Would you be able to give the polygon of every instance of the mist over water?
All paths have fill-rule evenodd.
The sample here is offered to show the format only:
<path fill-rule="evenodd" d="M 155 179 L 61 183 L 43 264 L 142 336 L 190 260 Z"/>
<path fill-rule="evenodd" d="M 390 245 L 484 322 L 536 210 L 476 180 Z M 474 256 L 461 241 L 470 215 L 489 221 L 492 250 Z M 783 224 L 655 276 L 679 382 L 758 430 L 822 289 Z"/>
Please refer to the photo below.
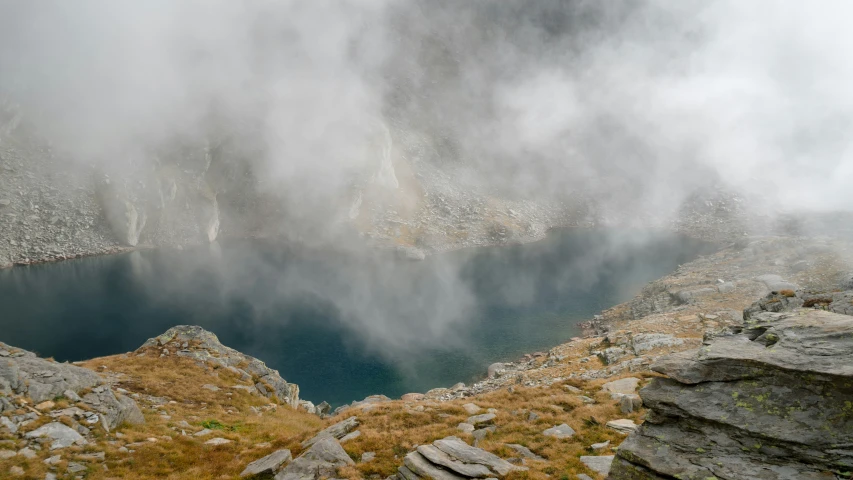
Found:
<path fill-rule="evenodd" d="M 216 333 L 224 344 L 259 358 L 301 387 L 302 398 L 339 404 L 380 393 L 391 396 L 474 380 L 482 376 L 490 362 L 517 359 L 521 354 L 549 348 L 580 333 L 574 324 L 634 295 L 645 282 L 660 277 L 696 255 L 712 251 L 712 245 L 681 237 L 637 231 L 565 231 L 554 232 L 544 241 L 526 245 L 465 250 L 429 257 L 423 262 L 402 261 L 391 254 L 357 247 L 336 250 L 278 246 L 257 241 L 237 241 L 186 250 L 150 250 L 0 271 L 0 340 L 60 360 L 77 360 L 130 351 L 176 324 L 198 324 Z"/>

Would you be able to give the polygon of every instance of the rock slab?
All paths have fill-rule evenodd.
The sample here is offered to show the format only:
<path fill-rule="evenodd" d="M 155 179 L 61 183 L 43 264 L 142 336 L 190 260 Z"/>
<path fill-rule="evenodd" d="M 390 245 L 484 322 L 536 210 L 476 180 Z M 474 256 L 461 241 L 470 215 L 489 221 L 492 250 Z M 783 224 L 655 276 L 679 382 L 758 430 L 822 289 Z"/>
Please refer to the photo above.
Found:
<path fill-rule="evenodd" d="M 750 312 L 745 323 L 730 334 L 709 339 L 702 348 L 660 359 L 652 368 L 670 378 L 657 379 L 640 393 L 646 406 L 651 409 L 646 422 L 620 446 L 609 477 L 614 480 L 654 480 L 676 478 L 691 480 L 714 478 L 733 480 L 813 480 L 829 478 L 853 468 L 853 410 L 850 403 L 853 389 L 853 317 L 812 309 L 796 309 L 789 312 Z"/>

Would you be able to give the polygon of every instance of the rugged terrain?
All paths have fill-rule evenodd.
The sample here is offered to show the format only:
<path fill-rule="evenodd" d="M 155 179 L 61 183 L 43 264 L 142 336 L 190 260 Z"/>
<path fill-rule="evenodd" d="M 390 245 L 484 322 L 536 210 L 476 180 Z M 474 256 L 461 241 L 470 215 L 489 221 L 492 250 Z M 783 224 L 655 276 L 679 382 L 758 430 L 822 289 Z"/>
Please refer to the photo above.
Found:
<path fill-rule="evenodd" d="M 431 253 L 473 246 L 528 242 L 542 238 L 549 229 L 560 227 L 623 226 L 664 229 L 715 242 L 735 241 L 747 234 L 829 234 L 853 238 L 849 214 L 784 216 L 774 209 L 772 216 L 762 216 L 763 200 L 712 184 L 656 215 L 607 205 L 591 194 L 569 188 L 557 197 L 520 196 L 491 188 L 479 181 L 479 174 L 463 162 L 443 163 L 431 140 L 406 130 L 381 125 L 373 143 L 372 160 L 347 183 L 347 188 L 307 210 L 287 208 L 290 203 L 265 182 L 253 159 L 229 144 L 227 137 L 195 142 L 177 140 L 141 159 L 117 158 L 105 163 L 76 158 L 42 137 L 37 126 L 28 122 L 15 105 L 0 98 L 0 268 L 157 246 L 180 247 L 231 238 L 270 237 L 283 241 L 347 243 L 360 237 L 378 247 L 399 249 L 402 254 L 415 260 Z"/>
<path fill-rule="evenodd" d="M 14 478 L 238 478 L 242 474 L 280 478 L 480 478 L 605 478 L 616 454 L 612 478 L 812 478 L 847 477 L 849 457 L 848 385 L 833 379 L 850 377 L 849 366 L 831 359 L 849 357 L 853 327 L 849 322 L 851 245 L 841 240 L 769 236 L 733 245 L 692 262 L 648 286 L 631 301 L 608 310 L 586 324 L 589 334 L 546 352 L 531 353 L 516 362 L 492 364 L 484 381 L 408 394 L 397 401 L 377 394 L 330 413 L 327 405 L 298 400 L 298 389 L 259 361 L 221 345 L 214 335 L 197 327 L 176 327 L 127 354 L 90 360 L 79 365 L 59 364 L 3 344 L 1 379 L 0 471 Z M 743 467 L 736 470 L 714 466 L 710 458 L 724 458 Z M 782 390 L 793 384 L 802 385 L 793 396 Z"/>

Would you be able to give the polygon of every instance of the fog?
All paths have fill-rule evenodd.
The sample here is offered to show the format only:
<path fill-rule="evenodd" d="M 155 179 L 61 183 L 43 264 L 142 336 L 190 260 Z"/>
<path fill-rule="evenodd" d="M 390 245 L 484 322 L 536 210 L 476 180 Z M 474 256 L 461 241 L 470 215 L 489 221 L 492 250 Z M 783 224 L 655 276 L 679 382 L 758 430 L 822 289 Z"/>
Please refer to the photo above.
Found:
<path fill-rule="evenodd" d="M 401 187 L 387 168 L 393 158 L 449 170 L 499 196 L 540 200 L 560 199 L 572 192 L 594 200 L 602 211 L 650 212 L 667 218 L 695 191 L 720 186 L 749 198 L 752 208 L 777 213 L 800 210 L 850 210 L 853 205 L 853 156 L 849 132 L 853 126 L 853 34 L 847 25 L 853 6 L 849 2 L 699 1 L 408 0 L 227 1 L 223 0 L 0 1 L 0 99 L 13 103 L 58 153 L 59 162 L 130 177 L 175 157 L 174 144 L 219 151 L 224 161 L 250 165 L 257 190 L 271 196 L 290 216 L 282 228 L 299 237 L 345 224 L 353 185 L 371 181 L 391 190 Z M 418 297 L 417 285 L 359 284 L 343 296 L 337 286 L 300 284 L 300 275 L 282 277 L 279 289 L 340 298 L 340 307 L 378 351 L 388 344 L 409 345 L 422 337 L 435 344 L 449 337 L 471 307 L 470 293 L 455 289 L 458 266 L 444 266 L 438 274 L 447 280 L 445 302 Z M 417 329 L 393 316 L 391 305 L 406 297 L 415 303 Z M 606 260 L 588 259 L 590 276 Z M 374 263 L 367 259 L 351 268 L 368 270 Z M 612 251 L 627 240 L 614 237 Z M 524 297 L 524 286 L 511 292 Z"/>

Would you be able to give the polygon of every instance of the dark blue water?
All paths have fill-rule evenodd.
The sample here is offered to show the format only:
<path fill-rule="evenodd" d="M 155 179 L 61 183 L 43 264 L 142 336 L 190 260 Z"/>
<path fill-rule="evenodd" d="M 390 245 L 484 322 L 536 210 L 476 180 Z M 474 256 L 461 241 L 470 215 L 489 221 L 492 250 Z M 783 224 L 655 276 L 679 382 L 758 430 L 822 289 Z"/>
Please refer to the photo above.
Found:
<path fill-rule="evenodd" d="M 339 404 L 379 393 L 394 396 L 472 380 L 482 375 L 488 364 L 551 347 L 579 334 L 575 323 L 634 296 L 645 283 L 673 271 L 679 264 L 713 250 L 711 245 L 681 237 L 632 231 L 554 231 L 546 240 L 529 245 L 465 250 L 434 256 L 416 263 L 368 249 L 326 250 L 277 246 L 258 241 L 234 241 L 215 246 L 183 250 L 153 250 L 0 271 L 0 340 L 63 361 L 72 361 L 134 350 L 146 340 L 178 324 L 198 324 L 216 333 L 224 344 L 257 357 L 279 370 L 284 378 L 300 385 L 302 398 Z"/>

